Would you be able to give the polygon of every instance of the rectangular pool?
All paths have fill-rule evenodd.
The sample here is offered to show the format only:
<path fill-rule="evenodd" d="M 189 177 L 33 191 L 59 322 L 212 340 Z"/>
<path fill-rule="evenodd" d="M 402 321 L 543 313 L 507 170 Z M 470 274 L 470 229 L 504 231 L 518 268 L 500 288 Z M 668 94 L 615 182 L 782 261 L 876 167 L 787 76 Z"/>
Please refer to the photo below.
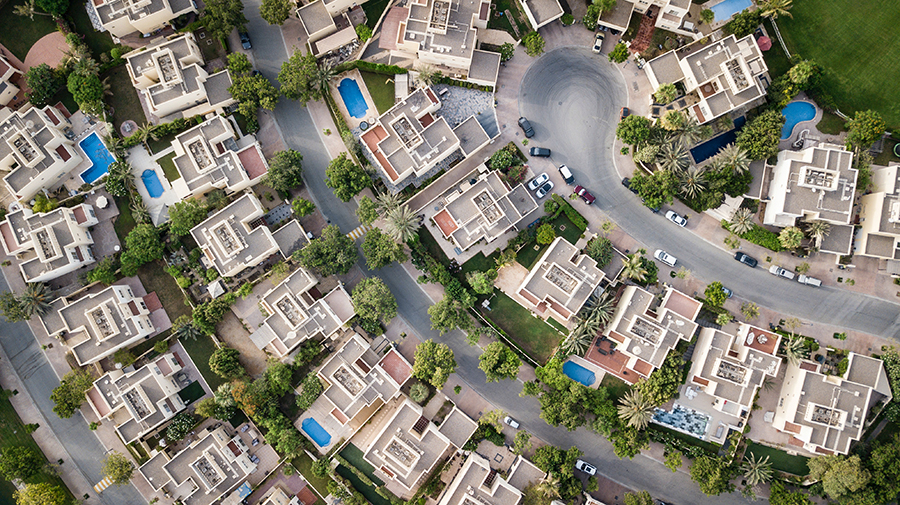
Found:
<path fill-rule="evenodd" d="M 572 361 L 568 361 L 563 364 L 563 373 L 570 378 L 588 387 L 592 387 L 596 379 L 595 374 L 591 371 L 580 365 Z"/>
<path fill-rule="evenodd" d="M 710 7 L 710 8 L 715 14 L 714 22 L 727 21 L 733 16 L 753 5 L 752 0 L 723 0 L 723 1 Z"/>
<path fill-rule="evenodd" d="M 734 119 L 734 124 L 735 128 L 697 146 L 691 149 L 690 152 L 694 160 L 694 162 L 698 164 L 712 157 L 718 153 L 720 149 L 727 145 L 735 142 L 737 134 L 745 123 L 747 119 L 743 116 Z"/>
<path fill-rule="evenodd" d="M 97 133 L 93 132 L 84 139 L 79 142 L 79 146 L 86 156 L 92 161 L 92 166 L 80 174 L 84 182 L 90 184 L 97 180 L 108 173 L 108 168 L 115 160 L 102 141 Z"/>
<path fill-rule="evenodd" d="M 349 78 L 345 78 L 340 81 L 338 88 L 339 93 L 348 111 L 352 117 L 359 119 L 363 119 L 368 110 L 368 106 L 363 96 L 358 83 L 353 79 Z"/>
<path fill-rule="evenodd" d="M 313 418 L 307 418 L 302 421 L 301 426 L 302 429 L 315 443 L 321 447 L 327 447 L 331 442 L 331 435 Z"/>

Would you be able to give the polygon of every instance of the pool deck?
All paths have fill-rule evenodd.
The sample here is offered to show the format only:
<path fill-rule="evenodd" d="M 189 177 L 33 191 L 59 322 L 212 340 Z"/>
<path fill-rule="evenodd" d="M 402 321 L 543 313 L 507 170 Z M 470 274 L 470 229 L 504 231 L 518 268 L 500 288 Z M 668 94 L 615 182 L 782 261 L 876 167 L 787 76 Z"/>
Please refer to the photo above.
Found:
<path fill-rule="evenodd" d="M 85 159 L 69 172 L 68 176 L 63 184 L 68 191 L 77 191 L 85 183 L 81 178 L 81 174 L 92 166 L 93 162 L 84 155 L 80 146 L 80 142 L 90 135 L 96 132 L 101 141 L 107 130 L 107 124 L 103 122 L 95 122 L 95 124 L 90 124 L 90 120 L 81 111 L 77 111 L 69 117 L 71 124 L 70 128 L 76 135 L 73 141 L 78 147 L 76 148 Z"/>
<path fill-rule="evenodd" d="M 573 355 L 566 361 L 570 361 L 590 371 L 594 374 L 595 378 L 594 382 L 589 387 L 597 389 L 599 387 L 606 373 L 607 372 L 595 364 L 588 361 L 580 356 Z"/>
<path fill-rule="evenodd" d="M 171 153 L 173 148 L 168 148 L 155 155 L 150 155 L 144 147 L 140 144 L 128 150 L 128 157 L 134 179 L 134 185 L 141 197 L 150 214 L 151 222 L 156 226 L 168 220 L 168 208 L 180 200 L 156 160 Z M 164 190 L 163 194 L 157 198 L 151 198 L 141 178 L 143 172 L 148 169 L 154 170 Z"/>
<path fill-rule="evenodd" d="M 721 19 L 716 18 L 710 25 L 706 25 L 704 22 L 702 26 L 708 26 L 713 30 L 717 30 L 722 27 L 730 21 L 733 15 L 727 19 Z M 709 9 L 714 6 L 725 2 L 729 0 L 713 0 L 700 5 L 701 10 Z M 751 1 L 751 5 L 745 9 L 739 12 L 746 10 L 753 10 L 757 9 L 756 3 Z"/>
<path fill-rule="evenodd" d="M 788 138 L 779 142 L 779 150 L 794 150 L 792 145 L 804 130 L 809 130 L 805 136 L 809 141 L 805 143 L 803 148 L 822 143 L 829 143 L 839 145 L 843 145 L 845 142 L 846 132 L 836 135 L 821 133 L 816 127 L 821 120 L 824 114 L 823 110 L 810 99 L 802 91 L 792 102 L 802 101 L 810 103 L 816 108 L 816 114 L 813 119 L 800 122 L 794 126 L 793 130 Z"/>
<path fill-rule="evenodd" d="M 341 74 L 331 81 L 330 86 L 331 94 L 340 110 L 345 121 L 350 129 L 357 128 L 362 121 L 367 121 L 371 126 L 379 116 L 377 109 L 362 77 L 358 70 L 354 69 Z M 356 81 L 365 100 L 368 109 L 363 118 L 354 118 L 349 112 L 342 98 L 338 89 L 338 84 L 346 78 Z"/>

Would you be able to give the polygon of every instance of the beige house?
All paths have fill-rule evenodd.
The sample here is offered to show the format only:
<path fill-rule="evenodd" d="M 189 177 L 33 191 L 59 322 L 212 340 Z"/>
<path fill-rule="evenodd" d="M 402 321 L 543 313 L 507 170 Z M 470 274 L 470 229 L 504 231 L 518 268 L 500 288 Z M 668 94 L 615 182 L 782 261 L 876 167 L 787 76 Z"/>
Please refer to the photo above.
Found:
<path fill-rule="evenodd" d="M 798 151 L 787 150 L 778 152 L 777 163 L 772 172 L 763 224 L 784 227 L 797 225 L 801 221 L 821 220 L 831 224 L 830 233 L 820 246 L 821 251 L 839 254 L 850 254 L 853 227 L 850 222 L 852 216 L 858 171 L 852 167 L 852 153 L 840 146 L 825 143 Z"/>
<path fill-rule="evenodd" d="M 859 221 L 860 226 L 854 247 L 855 254 L 887 260 L 889 264 L 900 260 L 900 194 L 900 164 L 893 163 L 886 167 L 873 167 L 872 180 L 875 191 L 864 195 L 860 198 Z"/>
<path fill-rule="evenodd" d="M 460 250 L 465 250 L 482 240 L 489 243 L 501 236 L 520 222 L 538 206 L 531 193 L 521 183 L 510 189 L 496 171 L 489 171 L 483 163 L 479 168 L 479 175 L 473 184 L 471 179 L 460 181 L 459 191 L 451 193 L 440 201 L 434 201 L 435 205 L 443 207 L 433 218 L 444 237 L 452 241 Z"/>
<path fill-rule="evenodd" d="M 618 0 L 612 10 L 601 14 L 598 24 L 620 31 L 625 31 L 628 27 L 629 22 L 633 13 L 645 14 L 651 9 L 657 14 L 655 26 L 679 34 L 699 38 L 695 23 L 687 15 L 691 6 L 691 0 L 639 0 L 635 1 L 623 0 Z"/>
<path fill-rule="evenodd" d="M 564 12 L 558 0 L 524 0 L 518 4 L 523 7 L 523 9 L 533 29 L 537 30 L 542 27 L 563 16 Z"/>
<path fill-rule="evenodd" d="M 446 76 L 488 86 L 496 85 L 500 61 L 499 53 L 477 50 L 477 29 L 486 29 L 490 13 L 490 0 L 411 0 L 403 6 L 393 6 L 385 16 L 379 41 L 379 48 L 390 52 L 391 58 L 413 60 L 415 68 L 430 67 L 441 72 Z"/>
<path fill-rule="evenodd" d="M 459 152 L 466 157 L 490 143 L 490 138 L 473 115 L 455 128 L 451 128 L 446 119 L 435 114 L 442 104 L 437 94 L 429 87 L 417 89 L 378 118 L 375 124 L 361 136 L 362 143 L 372 154 L 381 175 L 389 185 L 401 188 L 426 174 L 439 163 Z"/>
<path fill-rule="evenodd" d="M 0 54 L 0 106 L 7 106 L 21 90 L 14 82 L 21 80 L 22 73 L 9 62 L 4 55 Z"/>
<path fill-rule="evenodd" d="M 83 161 L 82 154 L 73 141 L 67 138 L 65 131 L 71 123 L 58 109 L 48 106 L 41 109 L 27 105 L 19 110 L 4 108 L 0 109 L 0 171 L 5 172 L 4 180 L 10 192 L 17 200 L 25 201 L 29 200 L 42 190 L 55 188 L 61 185 L 65 176 Z"/>
<path fill-rule="evenodd" d="M 704 43 L 697 41 L 679 49 L 667 52 L 648 62 L 644 69 L 655 93 L 663 83 L 682 83 L 685 93 L 694 95 L 695 102 L 683 110 L 703 125 L 725 114 L 746 110 L 764 102 L 768 78 L 767 67 L 753 34 L 739 39 L 733 35 L 717 41 Z M 689 0 L 680 0 L 689 6 Z"/>
<path fill-rule="evenodd" d="M 251 334 L 250 338 L 257 347 L 280 359 L 288 358 L 302 342 L 311 339 L 322 341 L 330 338 L 356 314 L 350 296 L 341 284 L 323 296 L 313 289 L 318 283 L 318 279 L 311 273 L 301 267 L 275 287 L 270 290 L 260 299 L 259 304 L 269 316 L 265 319 L 264 323 Z"/>
<path fill-rule="evenodd" d="M 468 454 L 461 468 L 447 487 L 437 505 L 518 505 L 522 499 L 521 491 L 512 485 L 498 472 L 490 467 L 489 461 L 483 456 L 473 451 Z M 509 473 L 514 474 L 522 463 L 529 465 L 531 464 L 519 456 Z"/>
<path fill-rule="evenodd" d="M 170 352 L 156 358 L 151 362 L 136 370 L 113 370 L 100 377 L 86 393 L 88 403 L 99 419 L 112 422 L 118 434 L 126 444 L 136 441 L 155 430 L 168 420 L 184 409 L 186 405 L 177 393 L 190 383 L 185 376 L 182 380 L 177 379 L 185 363 L 177 352 Z"/>
<path fill-rule="evenodd" d="M 126 66 L 134 86 L 145 97 L 151 114 L 159 118 L 163 118 L 177 113 L 184 117 L 209 114 L 213 112 L 222 113 L 224 108 L 236 103 L 227 90 L 233 84 L 227 69 L 210 75 L 203 67 L 204 61 L 193 32 L 172 36 L 126 54 Z"/>
<path fill-rule="evenodd" d="M 135 297 L 131 288 L 127 285 L 113 285 L 97 293 L 87 295 L 70 303 L 65 297 L 52 302 L 51 310 L 41 316 L 41 321 L 48 334 L 52 336 L 59 335 L 64 337 L 66 346 L 70 347 L 79 365 L 84 366 L 98 361 L 122 349 L 127 348 L 154 333 L 155 328 L 149 317 L 150 313 L 145 298 Z"/>
<path fill-rule="evenodd" d="M 577 248 L 562 237 L 557 237 L 527 276 L 517 290 L 518 302 L 527 301 L 526 308 L 543 318 L 552 317 L 564 325 L 568 324 L 594 292 L 604 277 L 604 273 L 597 267 L 596 261 L 581 252 Z"/>
<path fill-rule="evenodd" d="M 849 363 L 846 371 L 842 376 L 825 374 L 821 369 L 821 365 L 808 361 L 788 366 L 774 417 L 773 427 L 792 436 L 789 445 L 802 448 L 814 454 L 848 454 L 852 442 L 859 440 L 864 430 L 866 418 L 871 407 L 880 401 L 889 402 L 892 397 L 887 375 L 880 360 L 851 352 L 848 357 Z"/>
<path fill-rule="evenodd" d="M 175 154 L 173 161 L 181 177 L 172 182 L 172 186 L 179 198 L 184 199 L 194 196 L 201 196 L 214 189 L 222 189 L 229 193 L 235 193 L 243 190 L 258 182 L 260 177 L 268 171 L 268 164 L 254 135 L 249 135 L 238 138 L 233 126 L 226 117 L 216 115 L 203 123 L 177 136 L 172 144 Z"/>
<path fill-rule="evenodd" d="M 116 37 L 120 38 L 135 32 L 143 34 L 149 34 L 168 25 L 170 21 L 182 15 L 197 11 L 197 4 L 192 0 L 93 0 L 87 4 L 96 12 L 102 27 Z"/>
<path fill-rule="evenodd" d="M 327 2 L 319 0 L 302 6 L 297 9 L 297 14 L 307 35 L 312 54 L 317 58 L 359 39 L 346 13 L 341 10 L 333 10 L 338 1 Z"/>
<path fill-rule="evenodd" d="M 94 242 L 89 230 L 91 226 L 98 224 L 98 220 L 91 205 L 83 203 L 72 208 L 60 207 L 51 212 L 34 214 L 30 209 L 24 208 L 10 214 L 0 225 L 3 247 L 7 255 L 24 258 L 19 267 L 26 282 L 46 282 L 93 263 L 95 259 L 90 247 Z"/>
<path fill-rule="evenodd" d="M 276 484 L 271 487 L 262 497 L 258 505 L 301 505 L 300 500 L 295 496 L 289 495 L 280 485 Z"/>

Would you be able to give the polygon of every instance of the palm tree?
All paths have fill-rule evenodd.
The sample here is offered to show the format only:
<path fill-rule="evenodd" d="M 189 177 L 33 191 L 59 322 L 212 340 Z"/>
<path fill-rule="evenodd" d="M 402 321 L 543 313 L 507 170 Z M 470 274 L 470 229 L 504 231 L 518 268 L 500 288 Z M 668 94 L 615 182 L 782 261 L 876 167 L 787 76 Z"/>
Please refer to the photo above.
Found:
<path fill-rule="evenodd" d="M 646 269 L 643 264 L 643 254 L 632 254 L 624 261 L 622 273 L 627 278 L 640 282 L 644 281 L 649 272 Z"/>
<path fill-rule="evenodd" d="M 389 192 L 382 193 L 377 196 L 375 201 L 377 213 L 383 216 L 400 206 L 402 199 L 401 193 L 393 193 Z"/>
<path fill-rule="evenodd" d="M 703 128 L 696 119 L 690 116 L 686 116 L 686 118 L 676 133 L 678 139 L 685 145 L 692 145 L 702 138 L 703 134 Z"/>
<path fill-rule="evenodd" d="M 107 178 L 107 184 L 109 184 L 110 180 L 117 181 L 121 184 L 125 191 L 130 192 L 134 187 L 134 175 L 132 171 L 132 168 L 129 163 L 120 160 L 112 163 L 109 167 L 109 174 Z M 114 195 L 117 196 L 125 196 L 123 195 Z"/>
<path fill-rule="evenodd" d="M 142 126 L 137 129 L 133 135 L 137 135 L 141 142 L 144 146 L 149 152 L 149 147 L 147 144 L 148 139 L 153 135 L 153 131 L 156 127 L 155 125 L 145 122 Z"/>
<path fill-rule="evenodd" d="M 337 75 L 332 65 L 326 65 L 319 68 L 315 76 L 315 84 L 320 96 L 325 96 L 328 92 L 329 84 Z"/>
<path fill-rule="evenodd" d="M 720 150 L 716 157 L 722 165 L 730 168 L 735 174 L 739 175 L 744 173 L 748 170 L 751 161 L 745 150 L 735 143 L 730 143 Z"/>
<path fill-rule="evenodd" d="M 101 83 L 103 92 L 103 96 L 111 96 L 113 95 L 113 91 L 111 85 L 109 81 L 110 77 L 105 77 L 107 78 L 102 79 Z"/>
<path fill-rule="evenodd" d="M 680 191 L 685 197 L 693 199 L 700 195 L 706 188 L 706 173 L 704 168 L 695 165 L 691 165 L 683 172 L 680 181 Z"/>
<path fill-rule="evenodd" d="M 88 57 L 86 58 L 77 59 L 72 66 L 72 72 L 78 75 L 84 76 L 99 75 L 99 64 L 92 58 Z"/>
<path fill-rule="evenodd" d="M 798 365 L 802 357 L 803 344 L 803 340 L 793 335 L 790 335 L 784 345 L 784 352 L 789 364 L 792 365 Z"/>
<path fill-rule="evenodd" d="M 830 224 L 820 220 L 815 220 L 806 222 L 806 231 L 809 237 L 815 241 L 815 245 L 817 249 L 820 248 L 822 240 L 828 236 L 830 232 Z"/>
<path fill-rule="evenodd" d="M 149 223 L 151 219 L 149 211 L 147 207 L 144 203 L 142 199 L 135 199 L 131 203 L 130 208 L 132 215 L 134 219 L 137 224 Z"/>
<path fill-rule="evenodd" d="M 567 355 L 576 355 L 581 356 L 586 352 L 594 338 L 595 334 L 573 331 L 561 345 L 561 350 Z"/>
<path fill-rule="evenodd" d="M 418 70 L 418 81 L 426 86 L 430 86 L 436 83 L 436 80 L 441 76 L 441 72 L 435 69 L 429 65 L 422 65 Z"/>
<path fill-rule="evenodd" d="M 24 292 L 20 299 L 22 309 L 29 318 L 35 315 L 41 316 L 48 312 L 51 306 L 51 301 L 52 292 L 45 283 L 28 283 L 25 288 Z"/>
<path fill-rule="evenodd" d="M 83 60 L 92 58 L 89 48 L 83 44 L 78 44 L 71 47 L 65 51 L 63 58 L 61 61 L 61 65 L 68 68 L 72 67 L 76 63 Z"/>
<path fill-rule="evenodd" d="M 102 140 L 104 144 L 107 148 L 116 158 L 120 158 L 124 156 L 123 140 L 119 137 L 115 135 L 111 134 L 109 135 L 103 135 Z"/>
<path fill-rule="evenodd" d="M 560 497 L 559 489 L 560 487 L 560 480 L 555 474 L 549 473 L 535 488 L 535 490 L 544 497 L 549 500 Z"/>
<path fill-rule="evenodd" d="M 178 338 L 183 340 L 188 339 L 196 340 L 199 337 L 205 336 L 204 332 L 194 325 L 189 316 L 181 316 L 175 321 L 174 335 Z"/>
<path fill-rule="evenodd" d="M 792 7 L 792 0 L 768 0 L 760 5 L 761 9 L 761 14 L 763 17 L 767 17 L 774 21 L 780 16 L 786 16 L 792 18 L 793 16 L 789 11 Z"/>
<path fill-rule="evenodd" d="M 749 231 L 753 228 L 753 214 L 749 209 L 741 207 L 736 210 L 733 214 L 730 223 L 730 230 L 737 235 L 741 235 Z"/>
<path fill-rule="evenodd" d="M 756 458 L 752 452 L 749 458 L 745 456 L 742 470 L 749 486 L 754 486 L 761 483 L 765 483 L 771 480 L 773 473 L 772 467 L 768 455 L 763 458 Z"/>
<path fill-rule="evenodd" d="M 419 225 L 419 221 L 414 211 L 410 210 L 407 205 L 402 205 L 387 213 L 385 217 L 386 221 L 386 225 L 385 230 L 390 237 L 401 244 L 405 243 L 416 236 Z"/>
<path fill-rule="evenodd" d="M 679 141 L 664 143 L 657 157 L 657 162 L 661 169 L 670 171 L 677 174 L 687 168 L 690 164 L 690 155 L 684 145 Z"/>
<path fill-rule="evenodd" d="M 35 6 L 35 0 L 26 0 L 23 4 L 14 6 L 13 10 L 14 14 L 25 17 L 29 17 L 33 22 L 35 14 L 40 15 L 51 17 L 51 14 L 39 12 Z"/>
<path fill-rule="evenodd" d="M 620 400 L 618 411 L 619 418 L 627 423 L 627 425 L 640 430 L 644 429 L 652 418 L 655 406 L 647 399 L 639 389 L 632 388 Z"/>

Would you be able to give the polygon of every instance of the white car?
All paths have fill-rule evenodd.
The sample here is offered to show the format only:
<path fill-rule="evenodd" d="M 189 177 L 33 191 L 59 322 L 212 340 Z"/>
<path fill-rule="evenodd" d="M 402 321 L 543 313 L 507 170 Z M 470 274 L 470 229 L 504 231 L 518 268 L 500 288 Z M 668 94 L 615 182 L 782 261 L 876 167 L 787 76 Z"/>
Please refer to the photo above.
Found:
<path fill-rule="evenodd" d="M 673 268 L 677 262 L 677 258 L 669 254 L 663 250 L 655 250 L 654 257 L 661 262 Z"/>
<path fill-rule="evenodd" d="M 514 429 L 518 429 L 520 425 L 518 421 L 517 421 L 513 418 L 509 416 L 507 416 L 503 419 L 504 423 L 505 423 Z"/>
<path fill-rule="evenodd" d="M 791 280 L 794 278 L 794 273 L 787 270 L 776 265 L 772 265 L 769 269 L 769 272 L 774 275 L 785 278 Z"/>
<path fill-rule="evenodd" d="M 554 187 L 553 181 L 547 181 L 537 190 L 536 195 L 536 199 L 541 199 L 545 197 Z"/>
<path fill-rule="evenodd" d="M 597 32 L 595 35 L 595 41 L 592 50 L 593 52 L 598 54 L 601 52 L 602 44 L 604 40 L 605 36 L 602 32 Z"/>
<path fill-rule="evenodd" d="M 671 210 L 666 212 L 665 217 L 672 222 L 684 228 L 688 220 L 682 216 Z"/>
<path fill-rule="evenodd" d="M 587 474 L 592 476 L 596 474 L 596 468 L 590 464 L 580 459 L 578 459 L 575 465 L 575 468 Z"/>
<path fill-rule="evenodd" d="M 527 186 L 529 190 L 533 191 L 540 187 L 543 184 L 549 180 L 549 177 L 547 173 L 542 173 L 530 181 Z"/>

